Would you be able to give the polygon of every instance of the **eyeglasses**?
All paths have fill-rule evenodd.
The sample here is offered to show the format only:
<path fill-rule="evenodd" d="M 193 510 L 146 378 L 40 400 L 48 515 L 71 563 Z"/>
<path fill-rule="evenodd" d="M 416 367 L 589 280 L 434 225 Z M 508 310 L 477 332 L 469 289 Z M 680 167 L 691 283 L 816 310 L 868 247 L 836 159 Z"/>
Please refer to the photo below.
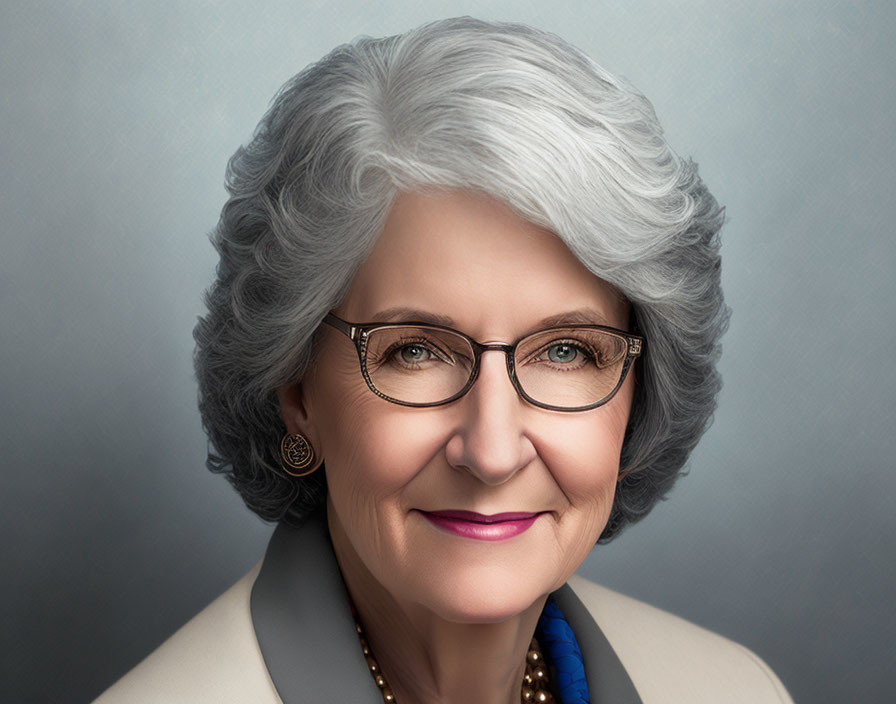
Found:
<path fill-rule="evenodd" d="M 644 338 L 614 328 L 596 325 L 582 325 L 555 327 L 527 335 L 512 343 L 480 343 L 452 328 L 424 323 L 349 323 L 330 313 L 322 321 L 349 337 L 356 347 L 363 376 L 370 390 L 387 401 L 410 407 L 431 407 L 451 403 L 468 392 L 478 376 L 482 352 L 489 350 L 504 351 L 510 380 L 521 397 L 536 407 L 558 411 L 586 411 L 607 403 L 621 387 L 634 359 L 641 354 Z"/>

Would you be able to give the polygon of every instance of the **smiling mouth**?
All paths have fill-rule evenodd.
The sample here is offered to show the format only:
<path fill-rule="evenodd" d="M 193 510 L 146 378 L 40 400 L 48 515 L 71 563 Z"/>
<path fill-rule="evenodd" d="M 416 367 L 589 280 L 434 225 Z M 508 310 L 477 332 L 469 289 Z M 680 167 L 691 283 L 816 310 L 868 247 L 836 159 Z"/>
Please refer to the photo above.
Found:
<path fill-rule="evenodd" d="M 469 511 L 457 510 L 425 511 L 418 511 L 433 525 L 442 530 L 460 537 L 481 540 L 491 541 L 508 539 L 525 532 L 543 512 L 510 512 L 488 515 Z"/>
<path fill-rule="evenodd" d="M 491 524 L 512 521 L 527 520 L 538 516 L 539 512 L 508 512 L 490 515 L 482 514 L 470 511 L 460 510 L 444 510 L 440 511 L 421 511 L 422 513 L 442 518 L 473 522 L 483 524 Z"/>

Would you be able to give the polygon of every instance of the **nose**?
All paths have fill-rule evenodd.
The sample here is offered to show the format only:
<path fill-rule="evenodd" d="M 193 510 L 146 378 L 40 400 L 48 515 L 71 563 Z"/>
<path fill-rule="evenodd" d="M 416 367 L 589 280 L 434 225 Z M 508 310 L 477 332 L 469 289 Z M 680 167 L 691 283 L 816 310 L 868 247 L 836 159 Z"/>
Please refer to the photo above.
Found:
<path fill-rule="evenodd" d="M 522 415 L 528 411 L 511 382 L 507 371 L 505 354 L 498 350 L 485 350 L 481 357 L 479 374 L 472 388 L 458 403 L 458 409 L 462 416 L 455 432 L 446 445 L 447 460 L 453 467 L 464 470 L 488 485 L 498 485 L 508 480 L 536 458 L 536 450 L 525 431 Z"/>

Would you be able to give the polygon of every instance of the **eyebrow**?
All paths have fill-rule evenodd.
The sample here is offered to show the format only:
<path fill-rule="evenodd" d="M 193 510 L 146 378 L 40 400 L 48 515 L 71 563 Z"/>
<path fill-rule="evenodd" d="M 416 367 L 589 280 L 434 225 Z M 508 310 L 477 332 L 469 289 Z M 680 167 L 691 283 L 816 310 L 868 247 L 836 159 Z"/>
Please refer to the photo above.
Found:
<path fill-rule="evenodd" d="M 537 325 L 539 329 L 570 325 L 595 325 L 610 326 L 610 323 L 606 317 L 596 311 L 589 309 L 580 309 L 573 311 L 559 314 L 542 319 Z"/>
<path fill-rule="evenodd" d="M 416 309 L 405 307 L 394 307 L 379 312 L 373 317 L 373 321 L 386 323 L 397 322 L 416 322 L 440 325 L 448 327 L 454 327 L 455 323 L 453 319 L 447 316 L 431 313 L 420 309 Z"/>
<path fill-rule="evenodd" d="M 379 312 L 372 318 L 376 322 L 388 323 L 397 322 L 415 322 L 431 324 L 454 328 L 457 324 L 451 317 L 432 313 L 424 310 L 405 307 L 394 307 Z M 611 326 L 606 317 L 591 309 L 579 309 L 547 317 L 539 321 L 531 328 L 532 332 L 548 328 L 572 325 L 594 325 Z"/>

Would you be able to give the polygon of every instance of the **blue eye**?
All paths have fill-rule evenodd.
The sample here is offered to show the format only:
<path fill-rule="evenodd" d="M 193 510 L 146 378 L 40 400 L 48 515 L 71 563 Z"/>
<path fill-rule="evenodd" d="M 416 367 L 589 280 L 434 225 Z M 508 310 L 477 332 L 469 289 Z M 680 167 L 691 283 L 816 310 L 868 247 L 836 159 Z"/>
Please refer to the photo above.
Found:
<path fill-rule="evenodd" d="M 550 346 L 546 351 L 548 360 L 557 363 L 568 363 L 574 361 L 580 353 L 580 348 L 567 343 L 559 343 Z"/>
<path fill-rule="evenodd" d="M 396 367 L 409 370 L 421 370 L 425 368 L 430 369 L 437 363 L 453 364 L 450 357 L 446 355 L 434 341 L 425 339 L 415 340 L 411 339 L 398 342 L 392 345 L 382 358 L 388 360 Z"/>
<path fill-rule="evenodd" d="M 550 344 L 544 346 L 528 359 L 532 362 L 536 362 L 544 364 L 546 369 L 552 369 L 558 371 L 570 371 L 580 369 L 590 364 L 596 364 L 595 356 L 590 346 L 585 343 L 572 339 L 553 340 Z"/>
<path fill-rule="evenodd" d="M 403 346 L 397 350 L 401 357 L 402 361 L 409 364 L 413 364 L 428 361 L 434 357 L 431 351 L 421 344 L 414 343 Z"/>

